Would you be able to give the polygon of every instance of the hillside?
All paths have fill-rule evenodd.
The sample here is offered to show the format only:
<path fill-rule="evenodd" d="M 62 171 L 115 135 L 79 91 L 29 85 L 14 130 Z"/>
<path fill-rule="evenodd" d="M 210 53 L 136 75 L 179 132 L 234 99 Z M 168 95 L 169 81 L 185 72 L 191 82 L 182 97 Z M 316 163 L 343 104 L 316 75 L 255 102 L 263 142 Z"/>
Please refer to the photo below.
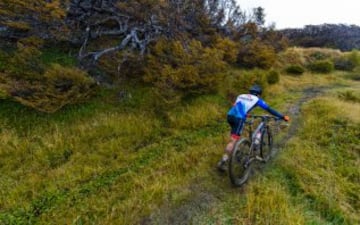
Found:
<path fill-rule="evenodd" d="M 80 0 L 35 2 L 31 0 L 11 0 L 0 3 L 0 89 L 1 97 L 10 99 L 42 112 L 53 113 L 68 105 L 72 105 L 87 101 L 92 97 L 104 86 L 115 86 L 119 88 L 123 85 L 140 84 L 152 89 L 152 93 L 160 103 L 153 103 L 162 112 L 192 96 L 215 93 L 229 67 L 270 69 L 277 59 L 277 53 L 286 48 L 286 40 L 271 27 L 264 27 L 264 10 L 260 7 L 255 9 L 249 14 L 241 10 L 234 0 L 210 1 L 205 0 L 187 1 L 141 0 L 126 1 L 114 0 L 96 0 L 92 1 Z"/>
<path fill-rule="evenodd" d="M 330 48 L 339 49 L 343 51 L 350 51 L 354 49 L 360 49 L 360 27 L 355 25 L 335 24 L 323 24 L 321 25 L 308 25 L 301 29 L 284 29 L 280 31 L 283 34 L 288 38 L 291 46 L 310 47 L 325 47 Z"/>
<path fill-rule="evenodd" d="M 146 104 L 134 106 L 135 102 L 146 102 L 144 90 L 128 89 L 128 95 L 120 100 L 116 92 L 105 92 L 90 102 L 79 106 L 69 107 L 54 114 L 43 114 L 9 102 L 3 102 L 0 111 L 1 135 L 1 201 L 0 224 L 356 224 L 360 222 L 359 205 L 359 136 L 360 120 L 359 114 L 360 82 L 349 79 L 347 73 L 336 72 L 327 75 L 307 73 L 298 77 L 282 75 L 279 83 L 269 88 L 266 100 L 276 108 L 289 114 L 292 119 L 289 128 L 277 137 L 277 153 L 273 159 L 254 175 L 243 188 L 234 188 L 226 175 L 218 174 L 214 166 L 221 155 L 227 138 L 228 130 L 224 115 L 230 103 L 220 95 L 202 96 L 168 112 L 169 120 L 164 121 L 155 113 L 144 111 Z"/>
<path fill-rule="evenodd" d="M 285 35 L 274 28 L 265 26 L 264 9 L 259 7 L 248 13 L 243 12 L 234 0 L 211 1 L 207 0 L 184 1 L 142 0 L 79 0 L 59 1 L 5 0 L 0 3 L 0 225 L 94 224 L 98 225 L 207 224 L 258 224 L 263 225 L 324 224 L 360 224 L 360 142 L 360 52 L 346 41 L 357 43 L 357 33 L 344 33 L 340 42 L 324 41 L 324 37 L 334 38 L 331 27 L 317 39 L 316 32 L 302 38 L 314 40 L 330 48 L 289 46 Z M 237 95 L 244 92 L 253 84 L 262 85 L 264 99 L 274 108 L 291 117 L 288 129 L 283 130 L 275 137 L 276 153 L 268 163 L 259 165 L 248 183 L 240 188 L 232 187 L 227 174 L 219 174 L 215 167 L 222 154 L 229 135 L 226 113 Z M 348 52 L 335 48 L 339 43 L 348 46 Z"/>

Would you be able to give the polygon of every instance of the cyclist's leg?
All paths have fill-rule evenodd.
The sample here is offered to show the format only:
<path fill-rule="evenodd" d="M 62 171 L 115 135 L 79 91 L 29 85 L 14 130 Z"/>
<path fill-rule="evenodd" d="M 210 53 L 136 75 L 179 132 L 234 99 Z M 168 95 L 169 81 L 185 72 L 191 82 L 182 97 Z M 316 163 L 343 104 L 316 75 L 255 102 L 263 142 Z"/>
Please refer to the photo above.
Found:
<path fill-rule="evenodd" d="M 229 124 L 231 128 L 231 131 L 230 140 L 225 149 L 225 152 L 229 155 L 231 154 L 233 149 L 236 142 L 237 141 L 239 140 L 243 130 L 245 121 L 244 119 L 233 117 L 235 116 L 228 116 L 227 119 Z"/>
<path fill-rule="evenodd" d="M 221 171 L 225 171 L 227 169 L 227 165 L 226 165 L 232 152 L 233 147 L 234 148 L 236 141 L 238 141 L 240 137 L 241 136 L 237 136 L 231 135 L 230 140 L 227 145 L 225 149 L 224 153 L 222 157 L 218 163 L 218 169 Z"/>
<path fill-rule="evenodd" d="M 230 135 L 230 139 L 225 149 L 225 153 L 228 155 L 231 155 L 233 149 L 236 142 L 237 141 L 240 139 L 240 135 L 232 134 Z"/>
<path fill-rule="evenodd" d="M 230 139 L 225 149 L 225 152 L 221 159 L 218 163 L 218 166 L 219 170 L 224 171 L 225 171 L 227 167 L 226 164 L 231 154 L 235 144 L 240 138 L 244 125 L 244 120 L 240 118 L 237 118 L 233 116 L 229 116 L 228 115 L 227 120 L 231 128 L 230 137 Z"/>

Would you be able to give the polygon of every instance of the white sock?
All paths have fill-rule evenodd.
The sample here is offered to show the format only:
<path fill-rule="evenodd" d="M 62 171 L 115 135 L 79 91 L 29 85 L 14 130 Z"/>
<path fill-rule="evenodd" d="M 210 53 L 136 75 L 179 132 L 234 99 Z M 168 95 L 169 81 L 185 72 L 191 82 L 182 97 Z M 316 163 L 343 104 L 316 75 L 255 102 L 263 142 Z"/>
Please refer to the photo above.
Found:
<path fill-rule="evenodd" d="M 222 161 L 227 161 L 229 158 L 230 157 L 226 154 L 224 154 L 222 158 Z"/>

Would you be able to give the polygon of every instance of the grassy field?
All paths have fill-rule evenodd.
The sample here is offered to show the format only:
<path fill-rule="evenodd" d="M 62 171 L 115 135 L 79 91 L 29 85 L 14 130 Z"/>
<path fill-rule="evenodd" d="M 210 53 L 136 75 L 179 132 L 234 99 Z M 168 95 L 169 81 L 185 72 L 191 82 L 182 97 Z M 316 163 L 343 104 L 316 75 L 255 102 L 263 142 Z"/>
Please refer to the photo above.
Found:
<path fill-rule="evenodd" d="M 106 91 L 90 102 L 82 105 L 69 107 L 50 115 L 36 112 L 5 100 L 0 102 L 0 224 L 205 224 L 350 224 L 360 224 L 360 82 L 346 78 L 347 74 L 337 72 L 329 75 L 307 74 L 297 77 L 282 75 L 280 83 L 270 86 L 265 100 L 280 111 L 289 114 L 292 119 L 289 135 L 286 131 L 277 138 L 280 144 L 278 154 L 242 188 L 232 188 L 228 176 L 217 173 L 215 166 L 222 153 L 228 137 L 228 126 L 225 121 L 225 115 L 230 103 L 223 96 L 203 96 L 170 111 L 166 121 L 147 109 L 147 97 L 142 90 L 129 90 L 125 98 L 120 98 L 114 91 Z"/>

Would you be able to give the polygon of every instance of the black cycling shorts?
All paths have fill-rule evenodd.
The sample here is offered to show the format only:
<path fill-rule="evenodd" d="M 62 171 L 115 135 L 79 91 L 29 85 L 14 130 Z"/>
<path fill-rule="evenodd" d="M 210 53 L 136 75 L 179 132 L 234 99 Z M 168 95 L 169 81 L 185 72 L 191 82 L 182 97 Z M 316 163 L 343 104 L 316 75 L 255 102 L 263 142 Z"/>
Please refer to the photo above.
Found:
<path fill-rule="evenodd" d="M 240 136 L 244 127 L 245 119 L 238 118 L 234 116 L 228 115 L 227 118 L 227 120 L 231 128 L 231 135 L 235 137 L 236 137 Z"/>

